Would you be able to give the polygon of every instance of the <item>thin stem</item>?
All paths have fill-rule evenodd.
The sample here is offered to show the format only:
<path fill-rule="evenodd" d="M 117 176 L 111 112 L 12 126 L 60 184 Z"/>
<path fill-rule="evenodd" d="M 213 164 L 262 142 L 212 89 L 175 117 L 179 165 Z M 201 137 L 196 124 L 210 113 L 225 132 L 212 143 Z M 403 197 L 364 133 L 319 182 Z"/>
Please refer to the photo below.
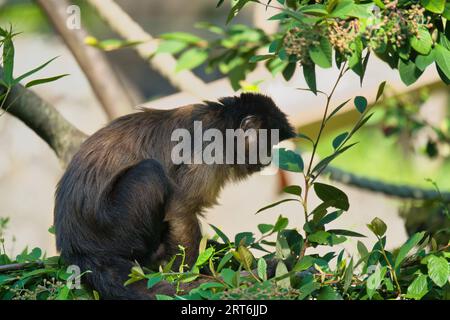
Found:
<path fill-rule="evenodd" d="M 11 91 L 11 87 L 8 87 L 6 92 L 3 97 L 0 107 L 1 111 L 2 109 L 2 113 L 0 113 L 0 115 L 3 115 L 7 110 L 4 109 L 4 106 L 7 99 Z"/>
<path fill-rule="evenodd" d="M 381 252 L 390 270 L 392 279 L 393 279 L 397 287 L 398 293 L 398 297 L 401 296 L 402 292 L 401 293 L 401 288 L 398 281 L 395 270 L 392 266 L 389 260 L 385 251 L 380 237 L 378 235 L 377 237 L 380 244 Z"/>
<path fill-rule="evenodd" d="M 333 96 L 338 85 L 343 76 L 348 69 L 346 69 L 346 63 L 344 63 L 341 68 L 338 76 L 329 95 L 321 91 L 326 97 L 326 104 L 318 135 L 316 139 L 313 143 L 313 149 L 312 153 L 307 170 L 307 175 L 303 174 L 305 183 L 303 200 L 301 201 L 304 210 L 305 220 L 305 224 L 309 222 L 308 215 L 308 194 L 311 187 L 315 179 L 313 177 L 311 180 L 311 173 L 313 160 L 316 153 L 319 142 L 323 131 L 325 127 L 328 114 L 329 107 Z M 305 231 L 305 239 L 304 244 L 301 251 L 299 259 L 303 258 L 309 245 L 308 239 L 308 232 Z"/>
<path fill-rule="evenodd" d="M 253 0 L 253 2 L 264 6 L 267 8 L 271 8 L 279 10 L 284 10 L 284 8 L 276 6 L 275 6 L 268 4 L 261 3 L 259 0 Z"/>
<path fill-rule="evenodd" d="M 309 163 L 307 172 L 307 176 L 310 176 L 311 173 L 313 160 L 317 150 L 317 148 L 325 126 L 328 113 L 329 106 L 338 84 L 347 70 L 346 67 L 346 63 L 344 62 L 340 70 L 339 74 L 333 87 L 331 91 L 327 96 L 326 105 L 325 109 L 321 123 L 318 135 L 313 145 L 313 149 L 311 157 Z"/>

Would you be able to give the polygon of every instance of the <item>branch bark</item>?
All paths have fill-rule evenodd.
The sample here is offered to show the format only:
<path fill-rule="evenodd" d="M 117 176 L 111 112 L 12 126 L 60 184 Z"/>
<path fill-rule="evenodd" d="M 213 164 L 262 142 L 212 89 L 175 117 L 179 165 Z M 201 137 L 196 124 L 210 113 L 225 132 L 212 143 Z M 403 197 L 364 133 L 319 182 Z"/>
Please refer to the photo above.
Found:
<path fill-rule="evenodd" d="M 22 121 L 49 145 L 53 149 L 64 168 L 83 142 L 88 136 L 82 132 L 65 119 L 55 108 L 45 101 L 32 91 L 23 87 L 22 85 L 16 85 L 9 94 L 4 106 L 5 110 Z M 3 78 L 3 68 L 0 66 L 0 78 Z M 0 95 L 4 93 L 5 88 L 0 87 Z"/>
<path fill-rule="evenodd" d="M 203 99 L 208 91 L 205 83 L 191 72 L 187 71 L 175 73 L 176 61 L 170 54 L 159 54 L 151 59 L 149 59 L 155 52 L 157 45 L 155 39 L 138 24 L 122 9 L 113 0 L 88 0 L 90 5 L 95 8 L 104 21 L 117 33 L 126 40 L 131 41 L 140 41 L 143 43 L 135 47 L 138 53 L 144 60 L 149 61 L 150 66 L 157 71 L 163 76 L 175 87 L 182 91 L 184 91 Z M 47 0 L 39 0 L 44 2 Z"/>
<path fill-rule="evenodd" d="M 68 18 L 67 8 L 71 5 L 67 0 L 35 0 L 43 10 L 51 22 L 74 56 L 87 78 L 98 100 L 109 118 L 112 119 L 132 112 L 132 102 L 111 67 L 103 53 L 99 50 L 85 44 L 85 40 L 88 35 L 84 28 L 71 30 L 67 27 L 66 22 Z"/>

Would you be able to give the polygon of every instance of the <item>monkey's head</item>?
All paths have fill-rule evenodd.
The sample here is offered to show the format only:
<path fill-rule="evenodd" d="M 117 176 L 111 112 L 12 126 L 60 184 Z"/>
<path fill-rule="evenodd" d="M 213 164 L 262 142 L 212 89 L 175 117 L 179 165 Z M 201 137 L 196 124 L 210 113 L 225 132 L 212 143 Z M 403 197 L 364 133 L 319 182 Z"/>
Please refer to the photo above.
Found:
<path fill-rule="evenodd" d="M 244 93 L 239 96 L 222 98 L 218 100 L 221 104 L 207 103 L 219 113 L 213 112 L 217 117 L 212 126 L 217 125 L 219 129 L 223 132 L 231 129 L 235 131 L 234 148 L 226 148 L 225 153 L 230 160 L 230 152 L 234 152 L 234 160 L 233 167 L 238 176 L 243 176 L 260 170 L 269 164 L 272 153 L 272 147 L 282 141 L 296 136 L 295 131 L 288 121 L 286 116 L 276 105 L 270 97 L 260 94 L 248 93 Z M 239 146 L 239 140 L 244 142 L 245 147 Z M 225 132 L 223 136 L 230 138 L 230 133 Z M 243 149 L 245 149 L 245 154 L 241 154 Z"/>

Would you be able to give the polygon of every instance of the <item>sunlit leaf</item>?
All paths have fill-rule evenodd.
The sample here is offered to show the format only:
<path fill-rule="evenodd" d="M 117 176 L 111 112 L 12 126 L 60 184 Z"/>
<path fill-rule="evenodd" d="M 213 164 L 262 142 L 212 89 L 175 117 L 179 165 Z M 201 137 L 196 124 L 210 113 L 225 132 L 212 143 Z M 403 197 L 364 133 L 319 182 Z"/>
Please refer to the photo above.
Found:
<path fill-rule="evenodd" d="M 431 279 L 437 286 L 442 287 L 449 281 L 450 273 L 450 266 L 448 261 L 443 257 L 438 257 L 433 255 L 428 259 L 427 264 L 428 270 L 428 274 Z"/>
<path fill-rule="evenodd" d="M 40 79 L 35 80 L 28 82 L 25 86 L 26 88 L 30 88 L 34 86 L 52 82 L 56 81 L 60 79 L 69 75 L 70 74 L 62 74 L 64 75 L 60 75 L 52 77 Z"/>

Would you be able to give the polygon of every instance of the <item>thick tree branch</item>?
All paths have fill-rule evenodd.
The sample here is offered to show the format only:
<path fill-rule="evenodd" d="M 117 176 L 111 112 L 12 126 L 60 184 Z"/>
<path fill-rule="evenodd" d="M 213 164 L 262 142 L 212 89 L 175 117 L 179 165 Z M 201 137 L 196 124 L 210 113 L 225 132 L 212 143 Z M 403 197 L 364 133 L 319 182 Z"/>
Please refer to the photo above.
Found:
<path fill-rule="evenodd" d="M 204 82 L 189 71 L 175 72 L 176 60 L 170 54 L 159 54 L 149 60 L 152 54 L 154 54 L 157 47 L 154 39 L 151 35 L 144 31 L 140 25 L 136 23 L 133 19 L 112 0 L 88 0 L 89 4 L 94 7 L 105 22 L 116 32 L 126 40 L 131 41 L 140 41 L 143 43 L 135 47 L 138 53 L 144 60 L 149 61 L 151 67 L 167 79 L 175 87 L 182 91 L 184 91 L 203 99 L 208 91 Z M 43 2 L 47 0 L 40 0 Z"/>
<path fill-rule="evenodd" d="M 35 0 L 46 14 L 59 34 L 66 44 L 79 64 L 87 78 L 98 100 L 101 104 L 108 117 L 112 119 L 132 112 L 132 103 L 130 99 L 104 55 L 101 51 L 85 44 L 85 40 L 88 35 L 84 28 L 70 30 L 66 25 L 68 17 L 67 9 L 71 4 L 65 0 Z"/>
<path fill-rule="evenodd" d="M 87 136 L 64 118 L 56 109 L 33 92 L 20 85 L 16 85 L 9 94 L 4 104 L 5 110 L 22 121 L 49 145 L 55 152 L 63 167 L 65 167 Z M 3 68 L 0 67 L 0 78 L 3 78 Z M 5 88 L 0 87 L 0 95 L 4 93 Z"/>

